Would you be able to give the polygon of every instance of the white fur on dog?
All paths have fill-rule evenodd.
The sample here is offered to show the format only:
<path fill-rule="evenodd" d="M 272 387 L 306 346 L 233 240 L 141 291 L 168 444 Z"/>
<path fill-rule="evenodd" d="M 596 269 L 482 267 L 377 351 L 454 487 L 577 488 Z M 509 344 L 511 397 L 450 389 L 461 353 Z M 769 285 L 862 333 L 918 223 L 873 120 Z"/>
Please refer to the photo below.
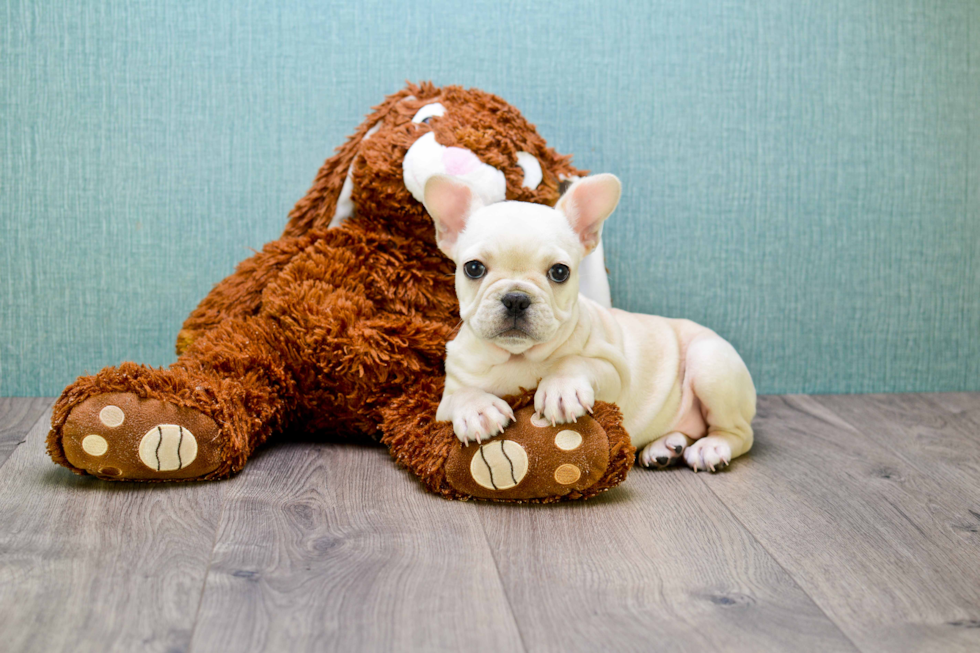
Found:
<path fill-rule="evenodd" d="M 436 174 L 424 185 L 424 204 L 435 221 L 438 246 L 457 263 L 456 288 L 463 323 L 457 337 L 447 345 L 446 386 L 436 419 L 452 422 L 460 441 L 481 440 L 499 434 L 514 416 L 500 396 L 536 386 L 535 409 L 546 421 L 556 424 L 574 421 L 590 410 L 595 400 L 614 402 L 623 410 L 625 425 L 644 465 L 664 465 L 681 456 L 691 468 L 716 470 L 751 448 L 756 395 L 750 373 L 733 347 L 710 329 L 690 322 L 609 309 L 579 295 L 579 273 L 584 257 L 600 245 L 602 224 L 618 203 L 621 183 L 611 174 L 577 180 L 554 209 L 536 204 L 505 201 L 487 206 L 479 192 L 457 179 Z M 518 317 L 508 311 L 502 300 L 510 293 L 523 293 L 531 302 Z M 464 265 L 475 260 L 485 265 L 486 275 L 476 280 L 466 277 Z M 548 277 L 554 265 L 564 265 L 572 272 L 562 284 Z"/>

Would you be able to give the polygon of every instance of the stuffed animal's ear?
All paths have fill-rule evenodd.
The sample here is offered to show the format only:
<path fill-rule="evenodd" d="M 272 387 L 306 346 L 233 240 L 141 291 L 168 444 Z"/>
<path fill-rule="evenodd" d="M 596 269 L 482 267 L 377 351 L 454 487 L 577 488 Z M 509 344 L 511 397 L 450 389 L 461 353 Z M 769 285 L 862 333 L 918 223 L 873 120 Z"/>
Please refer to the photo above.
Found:
<path fill-rule="evenodd" d="M 465 181 L 447 175 L 437 174 L 427 180 L 424 189 L 423 204 L 435 223 L 437 244 L 441 251 L 453 259 L 453 251 L 459 235 L 464 229 L 468 218 L 483 205 L 478 193 Z"/>
<path fill-rule="evenodd" d="M 567 191 L 559 200 L 555 208 L 565 216 L 578 236 L 587 254 L 598 246 L 603 222 L 615 210 L 621 195 L 621 182 L 615 175 L 606 173 L 588 177 L 575 181 Z"/>

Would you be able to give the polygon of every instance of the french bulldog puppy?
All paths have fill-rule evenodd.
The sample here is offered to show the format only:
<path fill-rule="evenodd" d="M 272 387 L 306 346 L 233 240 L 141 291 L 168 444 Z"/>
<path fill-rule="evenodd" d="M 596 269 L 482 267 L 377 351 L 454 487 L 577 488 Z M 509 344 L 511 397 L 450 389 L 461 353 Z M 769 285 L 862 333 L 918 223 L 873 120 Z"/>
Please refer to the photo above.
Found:
<path fill-rule="evenodd" d="M 436 419 L 453 423 L 455 434 L 465 444 L 499 435 L 514 417 L 510 406 L 498 397 L 536 386 L 535 418 L 553 424 L 572 422 L 590 411 L 596 399 L 618 404 L 642 466 L 665 467 L 681 459 L 694 470 L 718 471 L 749 450 L 753 441 L 751 422 L 756 412 L 756 392 L 749 371 L 731 344 L 709 329 L 692 322 L 607 309 L 579 294 L 579 265 L 599 244 L 602 225 L 618 204 L 622 184 L 613 174 L 602 174 L 577 180 L 554 206 L 508 201 L 486 205 L 466 182 L 440 174 L 429 179 L 424 188 L 424 206 L 435 221 L 437 246 L 456 263 L 455 285 L 462 321 L 458 334 L 447 346 L 445 390 Z"/>

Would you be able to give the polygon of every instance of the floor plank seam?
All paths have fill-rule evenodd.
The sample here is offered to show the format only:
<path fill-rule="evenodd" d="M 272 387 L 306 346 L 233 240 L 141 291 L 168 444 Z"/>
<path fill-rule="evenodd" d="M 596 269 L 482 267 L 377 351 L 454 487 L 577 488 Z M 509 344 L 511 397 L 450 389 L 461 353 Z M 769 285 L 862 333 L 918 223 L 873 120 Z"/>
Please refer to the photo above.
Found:
<path fill-rule="evenodd" d="M 13 458 L 18 448 L 27 442 L 27 437 L 37 426 L 41 422 L 50 419 L 50 410 L 55 400 L 54 398 L 50 398 L 50 404 L 43 409 L 42 413 L 35 422 L 34 421 L 19 441 L 15 443 L 8 456 L 0 462 L 0 472 L 2 472 L 3 467 Z"/>
<path fill-rule="evenodd" d="M 221 489 L 221 505 L 212 540 L 212 544 L 199 598 L 198 606 L 196 607 L 194 619 L 191 630 L 191 634 L 187 644 L 186 653 L 193 651 L 193 642 L 198 630 L 199 620 L 202 606 L 214 559 L 214 555 L 217 543 L 220 533 L 227 502 L 227 492 L 223 486 Z"/>
<path fill-rule="evenodd" d="M 729 513 L 733 518 L 787 576 L 801 592 L 811 600 L 815 606 L 838 631 L 842 637 L 852 644 L 857 651 L 866 651 L 860 646 L 845 632 L 841 626 L 809 592 L 801 585 L 799 581 L 783 564 L 773 553 L 740 518 L 705 479 L 705 475 L 700 475 L 699 480 Z M 735 473 L 730 470 L 723 473 Z"/>
<path fill-rule="evenodd" d="M 492 546 L 491 546 L 484 521 L 480 519 L 480 523 L 481 531 L 484 536 L 484 540 L 492 560 L 502 592 L 507 602 L 511 617 L 525 653 L 530 653 L 525 637 L 520 624 L 516 618 L 513 604 L 503 579 L 497 557 Z M 476 506 L 478 510 L 481 502 L 477 502 Z"/>
<path fill-rule="evenodd" d="M 927 478 L 932 476 L 934 472 L 928 465 L 924 465 L 920 456 L 907 456 L 903 447 L 890 449 L 889 455 L 923 476 Z M 836 416 L 852 429 L 857 437 L 867 437 L 884 447 L 885 443 L 879 441 L 875 434 L 875 429 L 863 427 L 846 416 L 842 415 L 831 406 L 821 401 L 819 397 L 815 398 L 810 397 L 825 409 L 833 411 Z M 929 534 L 922 528 L 896 503 L 886 499 L 887 503 L 915 530 L 925 539 L 931 539 Z M 921 399 L 938 413 L 949 414 L 948 410 L 924 394 L 916 394 L 915 396 Z M 976 425 L 969 415 L 964 414 L 960 418 L 970 426 Z M 946 424 L 955 430 L 959 430 L 955 424 L 951 424 L 952 417 L 945 419 Z M 955 541 L 950 542 L 955 545 Z"/>

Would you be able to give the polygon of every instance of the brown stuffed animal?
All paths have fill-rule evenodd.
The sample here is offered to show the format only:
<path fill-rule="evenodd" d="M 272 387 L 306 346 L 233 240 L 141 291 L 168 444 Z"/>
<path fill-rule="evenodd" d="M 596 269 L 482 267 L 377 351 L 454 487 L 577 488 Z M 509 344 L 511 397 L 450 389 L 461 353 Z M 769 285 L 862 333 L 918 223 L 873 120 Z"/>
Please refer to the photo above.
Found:
<path fill-rule="evenodd" d="M 126 363 L 74 381 L 55 405 L 47 449 L 54 460 L 74 471 L 108 480 L 162 481 L 220 479 L 240 471 L 254 450 L 271 436 L 289 430 L 381 437 L 396 459 L 416 473 L 429 489 L 446 497 L 545 502 L 590 497 L 621 482 L 632 465 L 635 453 L 615 405 L 596 403 L 594 417 L 554 428 L 533 417 L 532 394 L 509 398 L 518 418 L 502 435 L 482 445 L 461 446 L 450 425 L 433 420 L 442 393 L 444 348 L 459 320 L 451 264 L 435 247 L 433 223 L 417 198 L 428 175 L 441 171 L 468 179 L 488 201 L 508 199 L 555 204 L 563 178 L 584 174 L 547 146 L 533 126 L 504 101 L 483 91 L 423 84 L 408 86 L 379 105 L 341 149 L 322 166 L 310 191 L 295 207 L 282 237 L 239 265 L 235 273 L 218 284 L 186 321 L 178 337 L 178 360 L 166 370 Z"/>

